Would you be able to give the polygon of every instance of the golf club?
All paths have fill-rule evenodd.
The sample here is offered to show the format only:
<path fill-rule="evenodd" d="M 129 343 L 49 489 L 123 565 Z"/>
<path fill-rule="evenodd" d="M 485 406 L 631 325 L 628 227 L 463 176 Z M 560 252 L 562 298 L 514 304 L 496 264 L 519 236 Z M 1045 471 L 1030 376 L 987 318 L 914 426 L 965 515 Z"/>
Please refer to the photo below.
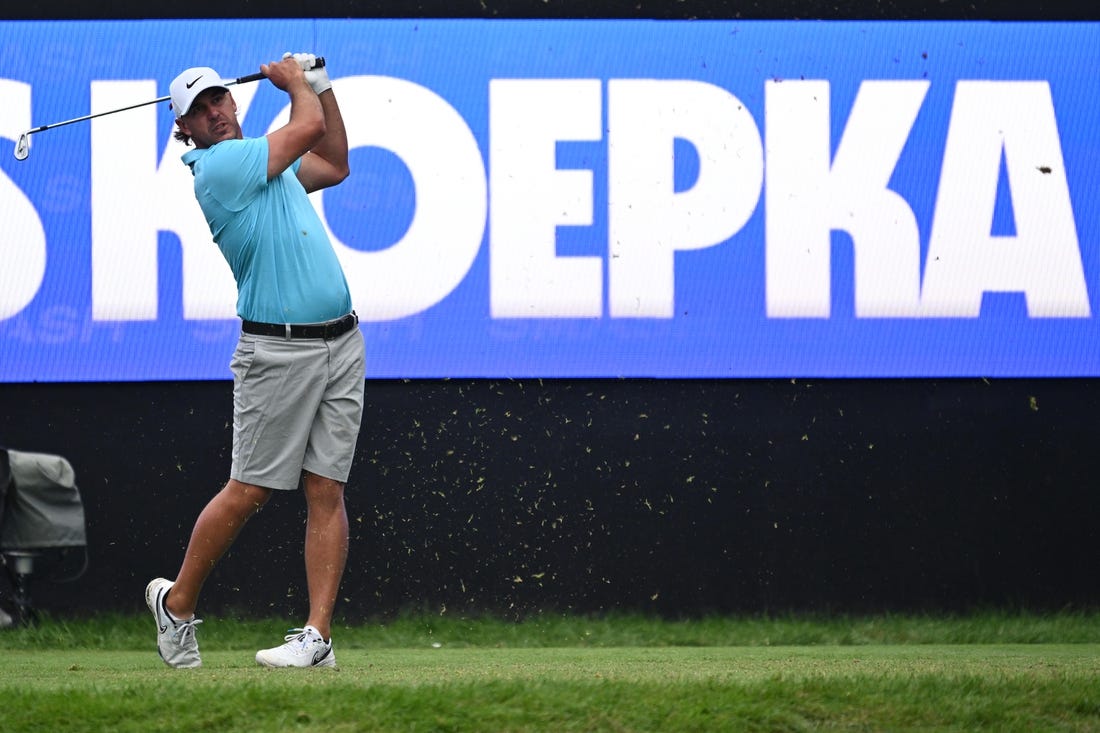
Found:
<path fill-rule="evenodd" d="M 23 161 L 29 156 L 30 140 L 30 135 L 55 128 L 89 120 L 94 118 L 117 113 L 169 100 L 171 96 L 163 96 L 155 99 L 116 109 L 97 113 L 33 128 L 24 132 L 19 136 L 14 151 L 14 157 L 18 160 Z M 256 73 L 225 82 L 226 86 L 237 85 L 257 81 L 266 77 L 261 73 Z M 320 68 L 325 66 L 325 61 L 323 57 L 317 57 L 314 68 Z"/>

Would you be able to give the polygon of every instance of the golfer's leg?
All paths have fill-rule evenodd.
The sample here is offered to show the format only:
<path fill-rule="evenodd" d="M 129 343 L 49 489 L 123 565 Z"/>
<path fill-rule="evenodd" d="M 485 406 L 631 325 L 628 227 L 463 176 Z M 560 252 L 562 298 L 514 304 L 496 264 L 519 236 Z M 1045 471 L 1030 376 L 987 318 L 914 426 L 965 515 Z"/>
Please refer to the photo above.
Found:
<path fill-rule="evenodd" d="M 308 623 L 317 629 L 326 640 L 330 638 L 332 616 L 346 562 L 348 550 L 348 521 L 345 508 L 343 483 L 307 472 L 303 473 L 303 486 L 308 509 L 305 544 L 305 558 L 310 607 Z"/>
<path fill-rule="evenodd" d="M 202 586 L 216 564 L 232 544 L 245 522 L 270 499 L 271 490 L 230 479 L 224 488 L 212 498 L 200 514 L 195 524 L 184 559 L 175 582 L 165 602 L 166 607 L 177 618 L 188 618 L 193 615 Z"/>

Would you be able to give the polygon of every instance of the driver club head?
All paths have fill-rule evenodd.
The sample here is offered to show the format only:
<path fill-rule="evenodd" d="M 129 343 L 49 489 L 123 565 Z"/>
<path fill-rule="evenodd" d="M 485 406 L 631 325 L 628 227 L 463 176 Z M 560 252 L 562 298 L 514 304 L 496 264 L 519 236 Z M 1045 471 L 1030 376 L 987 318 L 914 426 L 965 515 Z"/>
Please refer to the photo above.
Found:
<path fill-rule="evenodd" d="M 16 144 L 14 151 L 14 155 L 16 159 L 21 161 L 26 159 L 29 155 L 30 139 L 30 134 L 25 132 L 20 135 Z"/>

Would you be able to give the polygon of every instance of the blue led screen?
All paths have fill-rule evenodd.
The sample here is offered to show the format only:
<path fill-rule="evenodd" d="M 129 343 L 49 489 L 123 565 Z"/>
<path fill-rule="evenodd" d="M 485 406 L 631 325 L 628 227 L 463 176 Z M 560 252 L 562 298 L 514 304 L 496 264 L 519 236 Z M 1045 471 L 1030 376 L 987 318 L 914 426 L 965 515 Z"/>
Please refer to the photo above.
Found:
<path fill-rule="evenodd" d="M 353 176 L 313 198 L 346 270 L 366 339 L 369 377 L 1028 377 L 1100 375 L 1096 313 L 1100 305 L 1100 24 L 959 22 L 327 20 L 0 22 L 0 135 L 12 148 L 25 130 L 161 97 L 182 68 L 209 64 L 229 79 L 249 74 L 287 50 L 325 55 L 348 129 Z M 166 101 L 32 134 L 28 159 L 0 153 L 0 382 L 225 379 L 236 334 L 235 285 L 199 211 Z M 263 135 L 286 121 L 287 97 L 265 81 L 233 87 L 245 136 Z"/>

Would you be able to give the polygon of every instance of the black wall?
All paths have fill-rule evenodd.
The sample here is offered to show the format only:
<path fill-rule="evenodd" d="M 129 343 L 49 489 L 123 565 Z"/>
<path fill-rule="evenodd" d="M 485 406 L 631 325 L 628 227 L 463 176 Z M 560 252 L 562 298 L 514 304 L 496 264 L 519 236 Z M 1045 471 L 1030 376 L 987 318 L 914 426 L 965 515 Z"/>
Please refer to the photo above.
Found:
<path fill-rule="evenodd" d="M 992 605 L 1040 608 L 1095 605 L 1100 600 L 1095 571 L 1100 506 L 1094 498 L 1098 463 L 1093 425 L 1100 406 L 1100 386 L 1094 380 L 608 381 L 483 381 L 369 381 L 367 411 L 348 495 L 353 541 L 341 612 L 348 618 L 372 617 L 405 608 L 528 613 L 540 610 L 642 609 L 670 615 L 711 611 L 960 609 Z M 64 454 L 74 464 L 86 505 L 92 564 L 76 585 L 34 587 L 40 605 L 55 610 L 140 608 L 143 584 L 156 574 L 174 575 L 194 518 L 227 474 L 231 386 L 229 382 L 0 386 L 0 434 L 14 448 Z M 290 613 L 302 611 L 302 501 L 298 494 L 280 494 L 250 523 L 208 587 L 203 609 Z"/>
<path fill-rule="evenodd" d="M 370 381 L 366 416 L 348 494 L 353 541 L 340 612 L 346 620 L 374 617 L 407 608 L 524 614 L 542 611 L 644 610 L 670 615 L 725 611 L 834 610 L 960 610 L 978 606 L 1077 607 L 1100 604 L 1096 567 L 1100 504 L 1094 499 L 1099 463 L 1094 426 L 1100 407 L 1100 384 L 1095 380 L 683 380 Z M 230 383 L 182 383 L 0 385 L 0 443 L 19 450 L 60 453 L 73 463 L 86 505 L 90 548 L 90 569 L 73 584 L 35 583 L 37 604 L 56 612 L 141 609 L 144 584 L 155 575 L 174 576 L 196 514 L 225 481 L 229 465 Z M 816 2 L 809 0 L 750 3 L 680 0 L 584 3 L 531 0 L 372 3 L 326 0 L 311 3 L 197 2 L 185 6 L 120 0 L 105 9 L 92 3 L 60 8 L 30 1 L 4 11 L 8 17 L 340 17 L 344 16 L 756 18 L 1083 19 L 1098 12 L 1083 2 Z M 305 608 L 301 554 L 304 514 L 299 494 L 278 495 L 249 526 L 213 576 L 200 611 L 300 616 Z"/>

